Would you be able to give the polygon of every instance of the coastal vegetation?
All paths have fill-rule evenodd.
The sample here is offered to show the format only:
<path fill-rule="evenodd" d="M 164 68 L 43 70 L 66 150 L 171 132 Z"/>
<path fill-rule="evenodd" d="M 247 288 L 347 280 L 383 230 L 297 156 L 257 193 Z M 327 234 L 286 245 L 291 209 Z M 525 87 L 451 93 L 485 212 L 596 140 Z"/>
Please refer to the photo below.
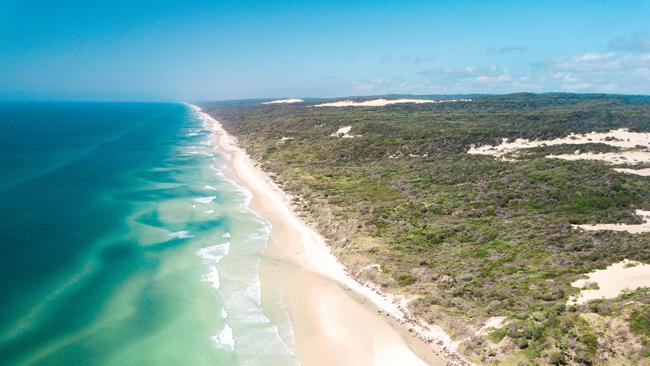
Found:
<path fill-rule="evenodd" d="M 501 96 L 472 96 L 471 102 L 453 103 L 399 104 L 382 107 L 320 108 L 309 102 L 277 105 L 213 103 L 205 106 L 293 199 L 296 210 L 327 238 L 335 253 L 359 281 L 374 283 L 387 292 L 403 294 L 409 299 L 409 311 L 426 321 L 440 325 L 460 343 L 459 351 L 472 361 L 487 364 L 641 364 L 650 364 L 650 291 L 646 288 L 627 292 L 616 298 L 592 301 L 582 305 L 568 305 L 569 298 L 581 291 L 570 284 L 582 275 L 626 259 L 650 264 L 650 233 L 575 230 L 571 225 L 603 223 L 641 223 L 634 210 L 650 208 L 650 177 L 616 172 L 613 165 L 598 161 L 567 161 L 544 156 L 570 153 L 579 148 L 583 152 L 612 152 L 620 149 L 604 144 L 561 145 L 536 147 L 516 154 L 517 159 L 497 159 L 492 156 L 466 154 L 472 146 L 500 143 L 503 138 L 549 139 L 580 133 L 626 128 L 636 132 L 650 132 L 650 97 L 558 94 L 514 94 Z M 506 317 L 502 326 L 479 331 L 493 317 Z M 352 126 L 343 138 L 334 133 L 343 126 Z M 633 168 L 648 168 L 639 163 Z"/>

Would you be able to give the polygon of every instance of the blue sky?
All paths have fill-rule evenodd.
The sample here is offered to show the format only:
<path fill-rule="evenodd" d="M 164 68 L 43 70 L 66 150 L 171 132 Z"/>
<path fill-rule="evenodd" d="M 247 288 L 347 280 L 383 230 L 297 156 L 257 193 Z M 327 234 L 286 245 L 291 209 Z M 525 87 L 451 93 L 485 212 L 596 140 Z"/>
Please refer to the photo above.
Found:
<path fill-rule="evenodd" d="M 650 94 L 650 1 L 550 1 L 292 1 L 221 1 L 161 0 L 65 1 L 0 0 L 0 99 L 131 100 L 196 100 L 264 97 L 316 97 L 402 93 L 416 94 L 537 92 L 560 91 Z"/>

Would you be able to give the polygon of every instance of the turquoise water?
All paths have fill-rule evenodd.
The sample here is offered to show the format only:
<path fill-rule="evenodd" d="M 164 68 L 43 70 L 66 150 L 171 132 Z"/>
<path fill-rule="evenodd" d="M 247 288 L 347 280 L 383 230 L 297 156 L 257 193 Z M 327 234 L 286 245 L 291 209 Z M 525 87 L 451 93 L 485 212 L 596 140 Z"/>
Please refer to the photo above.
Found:
<path fill-rule="evenodd" d="M 270 231 L 267 223 L 247 208 L 248 194 L 220 173 L 227 157 L 215 152 L 211 144 L 212 134 L 188 105 L 176 104 L 92 103 L 21 103 L 0 105 L 0 358 L 2 364 L 65 365 L 79 364 L 136 365 L 296 365 L 290 322 L 286 313 L 269 315 L 260 304 L 259 265 Z"/>

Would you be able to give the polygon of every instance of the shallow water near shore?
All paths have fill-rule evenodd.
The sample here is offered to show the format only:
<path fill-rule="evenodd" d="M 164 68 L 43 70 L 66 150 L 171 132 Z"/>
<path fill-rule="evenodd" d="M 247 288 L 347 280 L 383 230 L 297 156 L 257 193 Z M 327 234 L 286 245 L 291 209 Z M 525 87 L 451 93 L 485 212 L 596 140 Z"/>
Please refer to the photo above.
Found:
<path fill-rule="evenodd" d="M 247 208 L 248 193 L 220 173 L 227 157 L 213 150 L 212 134 L 196 112 L 182 104 L 90 103 L 24 103 L 0 105 L 0 164 L 0 229 L 2 233 L 0 266 L 0 357 L 4 364 L 117 364 L 216 364 L 220 365 L 259 364 L 297 365 L 290 322 L 281 304 L 270 315 L 260 304 L 259 264 L 271 230 L 267 222 Z"/>

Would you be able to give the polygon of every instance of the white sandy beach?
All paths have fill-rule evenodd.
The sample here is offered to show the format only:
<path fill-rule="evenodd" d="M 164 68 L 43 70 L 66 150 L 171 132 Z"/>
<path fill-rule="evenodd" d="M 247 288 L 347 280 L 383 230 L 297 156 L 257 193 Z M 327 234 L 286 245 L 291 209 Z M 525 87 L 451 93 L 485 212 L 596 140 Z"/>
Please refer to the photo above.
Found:
<path fill-rule="evenodd" d="M 288 198 L 254 163 L 243 150 L 238 147 L 235 140 L 223 130 L 219 123 L 201 111 L 205 120 L 212 123 L 218 149 L 229 155 L 228 173 L 232 179 L 249 190 L 252 194 L 251 207 L 272 224 L 271 238 L 261 267 L 263 292 L 272 284 L 279 285 L 282 291 L 282 298 L 289 310 L 294 329 L 298 358 L 305 365 L 443 365 L 450 361 L 460 362 L 451 351 L 455 344 L 438 328 L 419 325 L 409 319 L 400 307 L 399 300 L 386 297 L 367 287 L 360 284 L 347 275 L 345 269 L 331 253 L 323 237 L 318 234 L 298 218 L 292 210 Z M 426 337 L 429 342 L 440 342 L 445 344 L 437 349 L 445 358 L 434 353 L 434 347 L 421 339 Z M 419 333 L 421 337 L 412 336 L 408 330 Z"/>

